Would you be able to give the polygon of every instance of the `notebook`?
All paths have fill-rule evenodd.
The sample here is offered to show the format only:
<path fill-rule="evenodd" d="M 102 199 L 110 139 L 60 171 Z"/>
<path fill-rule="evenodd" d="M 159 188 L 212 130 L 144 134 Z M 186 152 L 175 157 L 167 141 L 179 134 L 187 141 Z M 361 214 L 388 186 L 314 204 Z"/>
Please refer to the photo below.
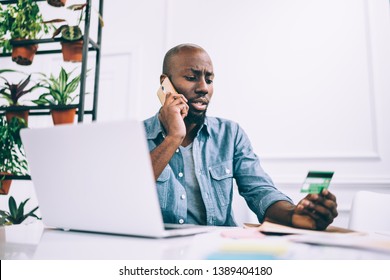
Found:
<path fill-rule="evenodd" d="M 111 122 L 97 122 L 67 125 L 61 125 L 45 128 L 29 128 L 21 130 L 21 137 L 25 149 L 31 177 L 36 193 L 43 221 L 46 226 L 62 229 L 160 238 L 173 236 L 188 235 L 209 231 L 215 227 L 187 225 L 170 225 L 170 230 L 165 229 L 159 203 L 149 152 L 147 145 L 143 123 L 135 120 Z"/>

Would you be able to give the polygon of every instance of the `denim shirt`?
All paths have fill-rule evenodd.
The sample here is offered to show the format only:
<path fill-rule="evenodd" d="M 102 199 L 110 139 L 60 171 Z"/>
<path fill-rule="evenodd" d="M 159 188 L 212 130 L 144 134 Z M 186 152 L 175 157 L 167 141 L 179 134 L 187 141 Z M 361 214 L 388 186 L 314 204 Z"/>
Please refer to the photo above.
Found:
<path fill-rule="evenodd" d="M 233 178 L 236 181 L 240 195 L 244 197 L 249 207 L 257 216 L 259 221 L 263 221 L 266 210 L 269 206 L 278 201 L 284 200 L 292 203 L 291 199 L 276 189 L 270 177 L 264 172 L 247 136 L 243 130 L 237 123 L 224 119 L 212 117 L 206 117 L 193 142 L 193 150 L 195 174 L 199 184 L 206 211 L 207 225 L 226 226 L 236 226 L 232 212 Z M 186 223 L 187 213 L 187 199 L 184 183 L 183 169 L 184 161 L 178 149 L 157 180 L 157 187 L 160 205 L 163 217 L 165 223 Z M 149 149 L 151 151 L 164 140 L 164 131 L 156 113 L 156 115 L 144 121 Z"/>

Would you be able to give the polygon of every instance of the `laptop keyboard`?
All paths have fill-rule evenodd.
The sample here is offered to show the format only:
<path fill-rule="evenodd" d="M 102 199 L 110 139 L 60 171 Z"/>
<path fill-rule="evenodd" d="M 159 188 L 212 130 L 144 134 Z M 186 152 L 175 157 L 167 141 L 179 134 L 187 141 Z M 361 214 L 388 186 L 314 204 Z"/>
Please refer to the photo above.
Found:
<path fill-rule="evenodd" d="M 164 228 L 165 230 L 169 230 L 182 229 L 187 228 L 202 227 L 201 225 L 187 224 L 164 224 Z"/>

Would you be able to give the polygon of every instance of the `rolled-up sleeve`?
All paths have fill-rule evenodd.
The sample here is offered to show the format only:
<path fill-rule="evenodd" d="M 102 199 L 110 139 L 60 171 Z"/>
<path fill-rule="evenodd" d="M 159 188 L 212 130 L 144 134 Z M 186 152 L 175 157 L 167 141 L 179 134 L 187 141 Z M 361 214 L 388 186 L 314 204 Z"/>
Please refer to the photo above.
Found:
<path fill-rule="evenodd" d="M 240 195 L 244 197 L 249 207 L 257 216 L 259 221 L 262 222 L 266 211 L 268 207 L 278 201 L 288 201 L 292 203 L 292 200 L 287 196 L 275 188 L 274 184 L 268 174 L 263 169 L 260 164 L 260 160 L 254 152 L 248 137 L 241 127 L 237 125 L 235 141 L 234 159 L 233 162 L 235 178 Z"/>

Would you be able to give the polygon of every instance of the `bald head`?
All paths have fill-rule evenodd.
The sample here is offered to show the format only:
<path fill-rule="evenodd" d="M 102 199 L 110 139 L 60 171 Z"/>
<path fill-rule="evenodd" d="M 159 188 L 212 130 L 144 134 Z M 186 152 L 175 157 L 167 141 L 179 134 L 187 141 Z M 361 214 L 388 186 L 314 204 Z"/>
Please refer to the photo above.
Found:
<path fill-rule="evenodd" d="M 169 50 L 164 58 L 163 67 L 163 72 L 160 76 L 160 84 L 168 77 L 177 93 L 185 98 L 185 103 L 189 106 L 188 115 L 184 118 L 185 124 L 203 124 L 209 102 L 213 94 L 213 84 L 214 74 L 212 61 L 206 51 L 198 45 L 188 44 L 181 44 Z M 171 104 L 176 104 L 174 100 L 181 100 L 178 98 L 171 98 Z"/>
<path fill-rule="evenodd" d="M 180 44 L 170 49 L 166 54 L 163 61 L 163 66 L 162 73 L 168 76 L 170 76 L 172 71 L 171 68 L 173 63 L 172 62 L 173 58 L 178 55 L 187 52 L 195 52 L 197 51 L 207 53 L 203 48 L 195 44 Z"/>

